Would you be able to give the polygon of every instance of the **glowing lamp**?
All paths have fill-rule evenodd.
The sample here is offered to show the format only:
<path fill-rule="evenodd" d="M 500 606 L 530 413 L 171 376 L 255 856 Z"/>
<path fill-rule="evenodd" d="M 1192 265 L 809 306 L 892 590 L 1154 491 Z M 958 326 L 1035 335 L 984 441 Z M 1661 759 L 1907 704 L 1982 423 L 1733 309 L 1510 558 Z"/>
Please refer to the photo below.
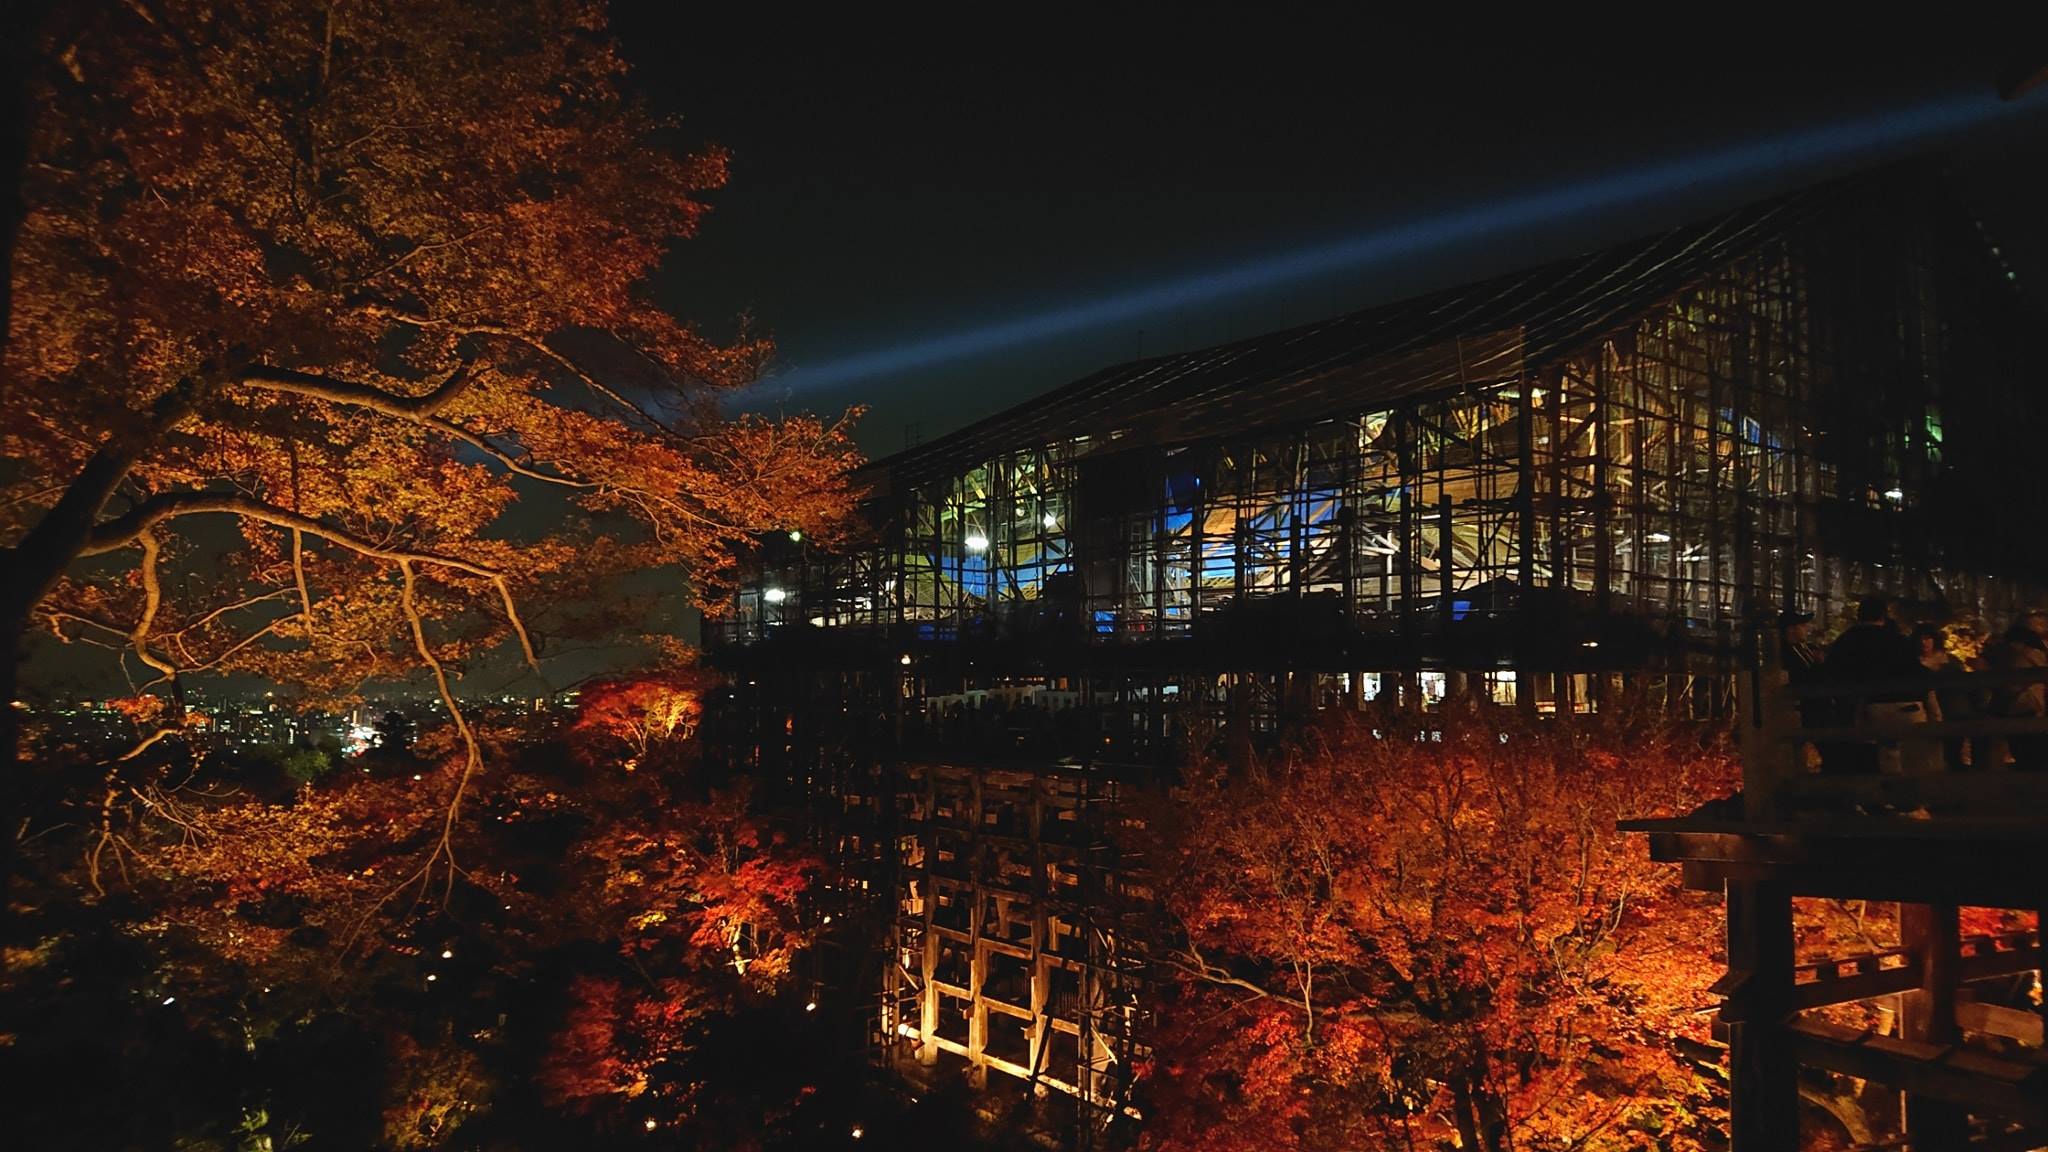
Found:
<path fill-rule="evenodd" d="M 912 663 L 912 658 L 910 654 L 906 653 L 900 656 L 899 663 L 904 666 L 910 666 Z"/>
<path fill-rule="evenodd" d="M 974 532 L 965 537 L 964 543 L 966 550 L 971 553 L 980 553 L 986 551 L 989 546 L 989 540 L 985 535 L 979 532 Z"/>
<path fill-rule="evenodd" d="M 806 1003 L 805 1008 L 806 1013 L 813 1012 L 817 1009 L 818 1005 L 814 999 Z"/>
<path fill-rule="evenodd" d="M 1902 489 L 1894 487 L 1885 491 L 1883 495 L 1888 500 L 1895 502 L 1902 501 L 1905 495 Z"/>
<path fill-rule="evenodd" d="M 651 1117 L 643 1120 L 643 1126 L 646 1131 L 654 1131 L 658 1126 L 657 1121 Z"/>
<path fill-rule="evenodd" d="M 1043 515 L 1042 520 L 1043 527 L 1049 530 L 1058 528 L 1058 518 L 1055 514 L 1048 512 Z"/>
<path fill-rule="evenodd" d="M 786 590 L 771 587 L 764 590 L 762 596 L 765 602 L 771 604 L 782 604 L 787 598 Z"/>
<path fill-rule="evenodd" d="M 788 539 L 792 542 L 801 542 L 803 538 L 803 534 L 800 530 L 792 529 L 787 533 Z"/>
<path fill-rule="evenodd" d="M 1646 541 L 1652 543 L 1667 543 L 1671 542 L 1672 538 L 1668 533 L 1660 532 L 1650 532 L 1645 537 Z"/>
<path fill-rule="evenodd" d="M 850 1134 L 852 1138 L 857 1140 L 862 1138 L 864 1134 L 863 1128 L 859 1125 L 856 1125 L 851 1128 Z"/>

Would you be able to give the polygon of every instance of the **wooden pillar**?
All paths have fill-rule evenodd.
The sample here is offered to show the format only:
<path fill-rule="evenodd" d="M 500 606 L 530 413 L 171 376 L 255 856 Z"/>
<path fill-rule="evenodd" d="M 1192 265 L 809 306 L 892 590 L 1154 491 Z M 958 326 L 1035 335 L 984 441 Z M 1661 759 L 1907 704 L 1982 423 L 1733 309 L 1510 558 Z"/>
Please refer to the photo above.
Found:
<path fill-rule="evenodd" d="M 1029 1007 L 1032 1015 L 1028 1043 L 1028 1066 L 1031 1070 L 1033 1095 L 1044 1096 L 1048 1090 L 1039 1078 L 1043 1071 L 1051 1031 L 1048 1017 L 1050 996 L 1051 968 L 1046 953 L 1049 947 L 1047 913 L 1049 890 L 1043 841 L 1046 814 L 1044 773 L 1041 769 L 1033 774 L 1029 828 L 1033 857 L 1032 867 Z"/>
<path fill-rule="evenodd" d="M 934 877 L 936 868 L 937 838 L 934 829 L 937 818 L 937 771 L 926 766 L 924 820 L 919 832 L 922 842 L 921 880 L 923 885 L 922 934 L 923 951 L 921 965 L 919 996 L 920 1019 L 919 1024 L 920 1045 L 918 1052 L 920 1064 L 935 1064 L 939 1055 L 936 1040 L 939 1024 L 940 997 L 935 985 L 939 954 L 939 939 L 935 922 L 938 899 Z"/>
<path fill-rule="evenodd" d="M 1753 820 L 1769 819 L 1776 814 L 1776 794 L 1789 775 L 1801 770 L 1795 759 L 1801 755 L 1801 745 L 1786 743 L 1783 722 L 1787 712 L 1773 697 L 1785 691 L 1785 685 L 1769 682 L 1754 663 L 1738 672 L 1738 710 L 1737 731 L 1743 769 L 1743 798 L 1746 817 Z"/>
<path fill-rule="evenodd" d="M 970 768 L 969 799 L 967 817 L 971 829 L 969 887 L 972 897 L 969 920 L 969 998 L 967 1056 L 969 1062 L 968 1079 L 976 1087 L 985 1086 L 987 1073 L 985 1058 L 987 1031 L 987 1008 L 983 998 L 988 968 L 988 951 L 984 943 L 987 896 L 983 884 L 987 848 L 982 837 L 984 814 L 983 795 L 984 771 Z"/>
<path fill-rule="evenodd" d="M 1917 951 L 1921 977 L 1920 988 L 1901 995 L 1900 1034 L 1903 1039 L 1940 1045 L 1955 1043 L 1959 1038 L 1955 1008 L 1959 983 L 1959 912 L 1955 904 L 1903 904 L 1900 908 L 1901 944 Z M 1968 1136 L 1966 1111 L 1952 1104 L 1908 1093 L 1905 1103 L 1906 1133 L 1915 1148 L 1943 1149 L 1963 1147 Z"/>
<path fill-rule="evenodd" d="M 1784 1025 L 1792 1011 L 1794 956 L 1790 894 L 1781 884 L 1768 881 L 1729 881 L 1726 886 L 1728 960 L 1731 971 L 1747 974 L 1730 1006 L 1737 1009 L 1729 1023 L 1732 1152 L 1778 1152 L 1798 1145 L 1797 1065 L 1784 1038 Z"/>

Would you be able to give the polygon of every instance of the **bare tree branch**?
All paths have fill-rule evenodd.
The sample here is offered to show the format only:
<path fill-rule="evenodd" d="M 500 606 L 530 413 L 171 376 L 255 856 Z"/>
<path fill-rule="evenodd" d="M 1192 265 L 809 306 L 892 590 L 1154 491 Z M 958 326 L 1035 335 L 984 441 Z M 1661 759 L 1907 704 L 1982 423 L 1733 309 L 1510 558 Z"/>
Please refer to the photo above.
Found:
<path fill-rule="evenodd" d="M 324 522 L 246 496 L 222 493 L 189 492 L 164 494 L 150 498 L 123 515 L 94 527 L 79 556 L 89 556 L 117 550 L 134 542 L 142 533 L 165 521 L 189 515 L 222 514 L 241 516 L 325 539 L 369 558 L 439 565 L 488 579 L 498 579 L 505 575 L 496 569 L 457 557 L 429 551 L 393 548 L 372 542 Z"/>

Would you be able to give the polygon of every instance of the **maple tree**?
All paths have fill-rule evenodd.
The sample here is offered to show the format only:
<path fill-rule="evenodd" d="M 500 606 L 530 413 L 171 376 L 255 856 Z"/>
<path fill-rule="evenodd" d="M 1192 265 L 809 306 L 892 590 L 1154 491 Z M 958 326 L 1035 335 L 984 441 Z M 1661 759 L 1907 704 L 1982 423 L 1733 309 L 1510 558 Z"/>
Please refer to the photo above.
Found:
<path fill-rule="evenodd" d="M 1705 1040 L 1719 905 L 1678 890 L 1678 878 L 1613 829 L 1621 816 L 1685 810 L 1726 792 L 1737 775 L 1730 752 L 1699 730 L 1642 706 L 1566 720 L 1523 718 L 1511 711 L 1455 702 L 1441 714 L 1342 716 L 1308 730 L 1280 751 L 1238 765 L 1202 764 L 1152 819 L 1179 943 L 1158 953 L 1174 978 L 1163 999 L 1155 1054 L 1144 1072 L 1149 1144 L 1162 1150 L 1456 1145 L 1478 1149 L 1697 1147 L 1719 1105 L 1714 1076 L 1687 1057 L 1683 1042 Z"/>
<path fill-rule="evenodd" d="M 703 713 L 708 677 L 688 670 L 606 679 L 584 687 L 578 701 L 578 714 L 572 734 L 580 752 L 596 757 L 622 757 L 628 771 L 655 757 L 663 761 L 689 747 Z"/>
<path fill-rule="evenodd" d="M 10 699 L 22 633 L 35 624 L 67 642 L 105 644 L 172 706 L 153 738 L 179 730 L 184 676 L 243 671 L 295 686 L 309 699 L 345 698 L 366 680 L 430 675 L 468 752 L 443 794 L 452 825 L 481 754 L 448 684 L 467 662 L 507 645 L 535 663 L 545 645 L 528 607 L 587 598 L 593 576 L 655 564 L 683 564 L 697 596 L 716 604 L 737 556 L 761 530 L 790 529 L 829 543 L 851 504 L 846 473 L 856 461 L 845 421 L 723 415 L 721 398 L 753 379 L 770 346 L 746 330 L 716 341 L 645 300 L 640 285 L 697 225 L 727 166 L 718 149 L 678 150 L 677 129 L 629 96 L 599 0 L 524 0 L 488 5 L 402 0 L 143 0 L 84 9 L 49 30 L 36 55 L 20 223 L 12 251 L 0 451 L 12 464 L 0 495 L 0 634 L 7 636 Z M 512 517 L 515 503 L 555 494 L 540 515 Z"/>
<path fill-rule="evenodd" d="M 295 791 L 259 796 L 223 761 L 152 774 L 130 786 L 132 801 L 40 842 L 33 860 L 50 896 L 29 902 L 46 919 L 80 886 L 98 894 L 82 926 L 36 934 L 35 957 L 9 956 L 9 991 L 43 977 L 70 986 L 88 935 L 108 930 L 139 953 L 106 998 L 182 1023 L 202 1051 L 248 1052 L 250 1064 L 225 1076 L 245 1094 L 200 1111 L 207 1125 L 232 1118 L 263 1140 L 312 1124 L 324 1140 L 428 1149 L 516 1122 L 563 1125 L 570 1145 L 598 1132 L 639 1135 L 649 1119 L 677 1134 L 796 1108 L 801 1087 L 773 1077 L 737 1083 L 705 1049 L 755 1017 L 806 1019 L 799 968 L 818 931 L 807 905 L 823 865 L 779 831 L 739 779 L 701 761 L 697 742 L 678 736 L 631 770 L 594 717 L 620 699 L 655 699 L 702 674 L 674 669 L 618 679 L 585 697 L 578 718 L 549 743 L 485 723 L 474 731 L 495 769 L 473 781 L 469 816 L 452 831 L 461 871 L 445 894 L 402 882 L 444 830 L 443 795 L 466 761 L 465 743 L 446 726 L 423 735 L 415 771 L 374 771 L 355 761 Z M 257 1066 L 299 1050 L 315 1060 L 349 1059 L 370 1098 L 350 1114 L 326 1115 Z M 21 1039 L 60 1048 L 76 1028 L 43 1027 Z M 130 1042 L 145 1063 L 168 1039 Z"/>

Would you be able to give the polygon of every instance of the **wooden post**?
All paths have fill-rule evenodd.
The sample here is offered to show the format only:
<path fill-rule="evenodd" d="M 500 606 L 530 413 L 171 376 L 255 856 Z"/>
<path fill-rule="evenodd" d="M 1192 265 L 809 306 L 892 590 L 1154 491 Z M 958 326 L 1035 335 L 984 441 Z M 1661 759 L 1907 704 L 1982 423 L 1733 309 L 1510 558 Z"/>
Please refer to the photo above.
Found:
<path fill-rule="evenodd" d="M 1959 1039 L 1955 1009 L 1959 980 L 1959 913 L 1956 904 L 1905 904 L 1900 907 L 1901 943 L 1918 952 L 1921 977 L 1921 988 L 1901 995 L 1901 1038 L 1935 1044 L 1952 1044 Z M 1952 1104 L 1909 1094 L 1905 1103 L 1906 1133 L 1915 1148 L 1961 1148 L 1968 1137 L 1966 1111 Z"/>
<path fill-rule="evenodd" d="M 1032 1086 L 1034 1095 L 1045 1096 L 1048 1090 L 1040 1079 L 1047 1054 L 1046 1046 L 1051 1034 L 1048 1017 L 1050 994 L 1051 968 L 1046 953 L 1048 943 L 1047 905 L 1049 897 L 1043 840 L 1046 817 L 1044 770 L 1033 770 L 1029 832 L 1033 855 L 1029 994 L 1031 1017 L 1029 1039 L 1028 1066 L 1033 1073 Z"/>
<path fill-rule="evenodd" d="M 1782 884 L 1770 881 L 1729 881 L 1726 886 L 1727 941 L 1730 970 L 1748 975 L 1736 994 L 1734 1018 L 1729 1024 L 1732 1152 L 1778 1152 L 1798 1145 L 1797 1065 L 1785 1040 L 1783 1026 L 1793 1010 L 1794 956 L 1790 894 Z"/>
<path fill-rule="evenodd" d="M 1786 711 L 1777 701 L 1786 688 L 1757 667 L 1749 666 L 1738 672 L 1738 710 L 1737 729 L 1742 759 L 1744 814 L 1750 820 L 1768 820 L 1776 813 L 1776 794 L 1789 775 L 1797 775 L 1796 758 L 1801 755 L 1801 745 L 1787 743 L 1784 725 Z"/>
<path fill-rule="evenodd" d="M 928 767 L 924 769 L 925 795 L 924 819 L 919 834 L 922 840 L 922 953 L 919 996 L 920 1018 L 919 1022 L 920 1044 L 918 1054 L 920 1063 L 929 1065 L 937 1063 L 938 1051 L 936 1043 L 940 997 L 935 985 L 939 955 L 939 939 L 935 922 L 938 899 L 934 877 L 936 869 L 937 836 L 934 830 L 937 819 L 937 770 Z"/>
<path fill-rule="evenodd" d="M 984 814 L 983 792 L 984 774 L 980 768 L 969 769 L 970 789 L 967 817 L 971 829 L 969 885 L 972 901 L 969 918 L 969 1002 L 967 1052 L 969 1082 L 978 1088 L 986 1084 L 985 1052 L 987 1033 L 987 1009 L 983 997 L 990 956 L 984 942 L 987 898 L 983 884 L 987 847 L 982 837 Z"/>

